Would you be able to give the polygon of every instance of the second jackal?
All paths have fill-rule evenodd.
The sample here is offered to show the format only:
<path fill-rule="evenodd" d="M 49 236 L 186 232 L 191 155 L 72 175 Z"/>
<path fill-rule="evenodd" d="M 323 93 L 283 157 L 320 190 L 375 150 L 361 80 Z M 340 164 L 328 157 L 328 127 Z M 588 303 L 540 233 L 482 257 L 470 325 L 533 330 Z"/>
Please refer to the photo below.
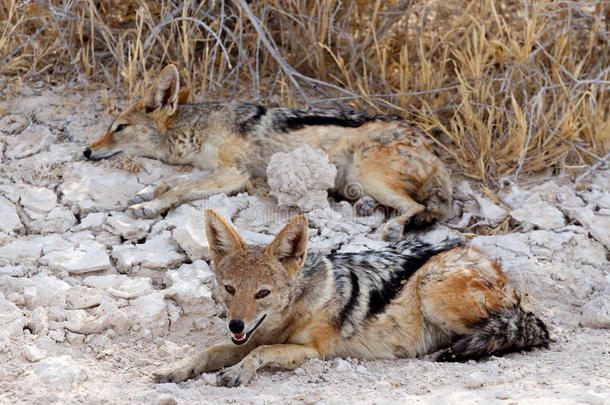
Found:
<path fill-rule="evenodd" d="M 401 240 L 406 228 L 424 226 L 446 216 L 451 206 L 451 184 L 447 170 L 432 149 L 430 141 L 398 117 L 368 114 L 351 110 L 298 110 L 282 108 L 268 108 L 255 104 L 223 103 L 186 104 L 188 89 L 179 90 L 178 70 L 171 64 L 164 69 L 148 95 L 124 112 L 114 121 L 105 135 L 91 145 L 84 153 L 85 157 L 96 160 L 106 158 L 121 152 L 132 155 L 154 158 L 173 164 L 190 164 L 200 169 L 213 171 L 209 176 L 200 179 L 184 176 L 165 178 L 139 192 L 132 200 L 131 208 L 136 215 L 149 217 L 157 215 L 181 203 L 210 196 L 216 193 L 231 193 L 243 190 L 251 179 L 266 177 L 267 164 L 274 153 L 291 151 L 305 144 L 324 150 L 337 168 L 337 176 L 333 192 L 356 203 L 357 212 L 361 215 L 369 215 L 378 204 L 396 209 L 400 215 L 386 224 L 383 235 L 386 240 Z"/>
<path fill-rule="evenodd" d="M 226 367 L 218 374 L 217 382 L 222 385 L 234 386 L 248 383 L 258 369 L 269 365 L 294 368 L 311 358 L 349 357 L 367 359 L 388 359 L 417 356 L 441 349 L 438 361 L 461 361 L 548 345 L 549 336 L 545 324 L 532 313 L 524 310 L 498 265 L 478 250 L 462 245 L 460 240 L 450 238 L 432 245 L 414 236 L 377 251 L 307 255 L 308 223 L 302 215 L 289 223 L 267 247 L 248 247 L 234 229 L 211 209 L 206 214 L 206 230 L 221 300 L 227 309 L 227 323 L 232 343 L 213 346 L 193 356 L 157 371 L 154 378 L 159 382 L 177 382 Z"/>

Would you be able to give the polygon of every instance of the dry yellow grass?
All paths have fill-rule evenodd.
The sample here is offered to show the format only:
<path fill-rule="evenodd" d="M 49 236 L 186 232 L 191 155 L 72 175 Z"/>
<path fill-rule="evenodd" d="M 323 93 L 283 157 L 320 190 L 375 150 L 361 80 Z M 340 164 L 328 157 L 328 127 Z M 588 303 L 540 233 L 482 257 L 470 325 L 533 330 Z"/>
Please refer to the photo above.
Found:
<path fill-rule="evenodd" d="M 54 0 L 5 0 L 0 7 L 0 73 L 18 79 L 78 80 L 86 91 L 95 85 L 110 88 L 117 98 L 122 94 L 134 99 L 163 66 L 172 62 L 179 67 L 185 85 L 193 87 L 195 99 L 252 99 L 292 106 L 338 105 L 401 114 L 432 133 L 432 128 L 441 128 L 451 138 L 439 143 L 465 175 L 486 183 L 504 176 L 517 176 L 550 168 L 583 167 L 607 158 L 610 150 L 610 32 L 610 1 L 490 0 L 456 1 L 430 0 L 339 1 L 322 0 L 216 1 Z"/>

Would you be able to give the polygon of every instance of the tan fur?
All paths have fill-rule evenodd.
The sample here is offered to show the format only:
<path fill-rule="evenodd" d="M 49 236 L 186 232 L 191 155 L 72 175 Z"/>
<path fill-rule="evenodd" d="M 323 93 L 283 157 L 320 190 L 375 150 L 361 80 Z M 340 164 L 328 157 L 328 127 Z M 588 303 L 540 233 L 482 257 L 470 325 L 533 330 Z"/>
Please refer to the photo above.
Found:
<path fill-rule="evenodd" d="M 380 204 L 396 209 L 400 216 L 387 224 L 384 233 L 385 239 L 401 239 L 404 225 L 417 214 L 416 222 L 427 223 L 444 217 L 450 208 L 451 188 L 448 172 L 432 150 L 430 141 L 404 122 L 396 119 L 374 120 L 355 127 L 326 124 L 313 124 L 281 131 L 274 127 L 269 117 L 245 132 L 240 132 L 238 123 L 242 117 L 237 103 L 219 103 L 187 104 L 190 89 L 179 89 L 178 70 L 172 64 L 163 70 L 146 96 L 119 116 L 102 138 L 92 144 L 85 154 L 90 159 L 103 159 L 119 152 L 158 159 L 173 164 L 189 164 L 203 170 L 212 170 L 216 180 L 193 181 L 181 188 L 185 176 L 163 179 L 139 192 L 132 200 L 131 210 L 138 216 L 151 217 L 164 212 L 174 206 L 191 200 L 204 198 L 219 191 L 229 193 L 243 190 L 250 179 L 266 176 L 267 163 L 274 153 L 291 151 L 304 144 L 324 150 L 338 170 L 334 192 L 352 201 L 371 197 Z M 368 214 L 374 208 L 369 203 Z"/>
<path fill-rule="evenodd" d="M 333 285 L 332 270 L 316 273 L 315 287 L 299 284 L 298 274 L 305 260 L 307 239 L 307 220 L 303 217 L 297 217 L 287 225 L 266 249 L 247 247 L 235 230 L 214 211 L 208 210 L 206 214 L 206 230 L 210 244 L 221 299 L 228 310 L 227 320 L 240 319 L 250 325 L 263 316 L 264 321 L 254 331 L 247 343 L 241 346 L 214 346 L 192 357 L 155 372 L 156 381 L 182 381 L 204 371 L 211 371 L 226 366 L 233 366 L 219 374 L 218 383 L 232 386 L 247 383 L 259 368 L 269 365 L 292 368 L 311 358 L 353 357 L 366 359 L 412 357 L 430 352 L 447 345 L 454 336 L 468 333 L 478 322 L 499 311 L 516 306 L 515 296 L 507 289 L 506 278 L 497 264 L 475 248 L 459 247 L 434 255 L 406 281 L 401 291 L 383 311 L 367 321 L 362 330 L 352 336 L 344 337 L 337 323 L 339 306 Z M 263 299 L 256 299 L 255 294 L 262 289 L 268 289 L 271 293 Z M 234 289 L 232 294 L 226 291 L 226 285 Z"/>

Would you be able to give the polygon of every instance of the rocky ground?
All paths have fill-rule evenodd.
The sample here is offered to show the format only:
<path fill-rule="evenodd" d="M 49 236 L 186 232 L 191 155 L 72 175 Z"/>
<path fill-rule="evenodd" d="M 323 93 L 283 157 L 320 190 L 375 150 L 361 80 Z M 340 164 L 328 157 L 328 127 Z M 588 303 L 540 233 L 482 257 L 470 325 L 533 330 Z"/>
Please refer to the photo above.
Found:
<path fill-rule="evenodd" d="M 610 404 L 610 170 L 602 165 L 575 180 L 567 175 L 516 183 L 505 181 L 496 196 L 486 194 L 473 182 L 456 180 L 453 216 L 442 229 L 452 228 L 472 238 L 472 242 L 500 261 L 510 280 L 522 291 L 525 301 L 547 321 L 554 341 L 549 349 L 462 364 L 440 364 L 425 358 L 390 361 L 314 360 L 293 371 L 263 370 L 248 387 L 231 388 L 215 387 L 213 373 L 181 384 L 152 384 L 151 374 L 158 366 L 226 338 L 222 309 L 216 304 L 214 277 L 210 269 L 207 244 L 203 231 L 203 209 L 213 207 L 229 218 L 249 243 L 266 243 L 296 211 L 278 207 L 273 198 L 243 193 L 232 197 L 220 195 L 170 211 L 165 218 L 137 219 L 125 210 L 129 198 L 159 177 L 191 170 L 146 159 L 115 158 L 94 163 L 81 158 L 86 144 L 101 135 L 112 118 L 96 111 L 108 97 L 100 91 L 86 96 L 82 91 L 33 85 L 22 89 L 0 104 L 0 353 L 0 403 L 254 403 L 394 403 L 398 401 L 443 404 L 473 403 Z M 358 218 L 350 204 L 342 202 L 309 211 L 311 249 L 349 251 L 384 245 L 379 239 L 383 213 Z M 483 236 L 474 233 L 483 226 L 515 228 L 512 233 Z"/>

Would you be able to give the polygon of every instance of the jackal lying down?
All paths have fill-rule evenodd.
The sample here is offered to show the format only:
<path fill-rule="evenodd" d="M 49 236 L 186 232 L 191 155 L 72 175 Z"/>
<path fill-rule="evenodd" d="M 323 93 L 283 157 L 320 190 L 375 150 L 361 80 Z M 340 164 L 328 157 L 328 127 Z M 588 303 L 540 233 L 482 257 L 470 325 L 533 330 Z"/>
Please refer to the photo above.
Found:
<path fill-rule="evenodd" d="M 235 230 L 214 211 L 208 210 L 206 214 L 206 230 L 221 300 L 227 310 L 227 325 L 233 343 L 213 346 L 197 354 L 157 371 L 154 376 L 156 382 L 177 382 L 226 367 L 217 376 L 217 384 L 231 386 L 248 383 L 258 369 L 270 365 L 293 368 L 312 358 L 350 357 L 368 359 L 387 359 L 418 356 L 443 348 L 437 361 L 461 361 L 548 345 L 549 336 L 545 324 L 532 313 L 523 309 L 518 298 L 507 285 L 506 277 L 496 263 L 474 248 L 462 246 L 460 239 L 448 239 L 434 245 L 412 237 L 377 251 L 307 255 L 308 223 L 302 215 L 290 222 L 267 247 L 248 247 Z"/>
<path fill-rule="evenodd" d="M 130 207 L 137 216 L 152 217 L 182 203 L 222 192 L 231 193 L 243 190 L 250 179 L 266 177 L 266 169 L 272 155 L 277 152 L 288 152 L 305 144 L 324 150 L 337 168 L 337 177 L 332 192 L 356 203 L 357 213 L 368 216 L 378 203 L 396 209 L 400 215 L 385 225 L 383 236 L 388 240 L 402 239 L 405 229 L 424 226 L 444 217 L 451 206 L 451 185 L 447 169 L 433 151 L 429 140 L 398 117 L 368 114 L 351 110 L 299 110 L 283 108 L 272 108 L 246 103 L 214 103 L 186 104 L 188 89 L 179 90 L 178 70 L 171 64 L 165 68 L 146 97 L 122 113 L 112 124 L 105 135 L 83 152 L 86 158 L 96 160 L 106 158 L 121 152 L 131 155 L 155 158 L 171 164 L 190 164 L 200 169 L 213 171 L 209 176 L 194 180 L 186 176 L 176 176 L 164 179 L 144 189 L 135 196 Z M 359 195 L 353 195 L 354 184 L 358 184 Z"/>

